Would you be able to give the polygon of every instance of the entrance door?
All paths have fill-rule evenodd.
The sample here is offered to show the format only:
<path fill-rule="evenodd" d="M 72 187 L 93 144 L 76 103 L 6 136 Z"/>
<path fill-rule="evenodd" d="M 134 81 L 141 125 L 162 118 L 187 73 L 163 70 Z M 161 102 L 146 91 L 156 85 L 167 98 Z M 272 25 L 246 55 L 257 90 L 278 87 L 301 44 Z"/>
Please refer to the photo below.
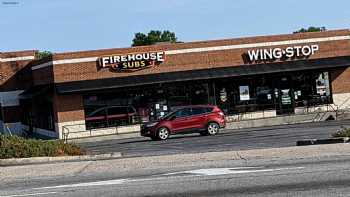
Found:
<path fill-rule="evenodd" d="M 294 108 L 295 104 L 294 102 L 294 98 L 291 80 L 287 77 L 282 77 L 279 84 L 278 83 L 278 88 L 275 89 L 276 103 L 276 108 L 277 114 L 281 115 L 282 114 L 294 114 Z"/>

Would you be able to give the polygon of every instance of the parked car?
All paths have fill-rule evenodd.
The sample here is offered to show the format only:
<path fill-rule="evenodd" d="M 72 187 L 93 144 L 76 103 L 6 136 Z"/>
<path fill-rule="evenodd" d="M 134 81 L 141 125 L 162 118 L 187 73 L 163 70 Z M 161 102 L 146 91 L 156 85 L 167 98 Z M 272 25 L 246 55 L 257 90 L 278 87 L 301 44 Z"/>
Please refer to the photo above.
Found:
<path fill-rule="evenodd" d="M 225 119 L 224 113 L 216 106 L 210 105 L 195 105 L 191 106 L 185 106 L 177 109 L 164 116 L 160 120 L 146 123 L 141 126 L 141 136 L 149 137 L 154 140 L 166 140 L 170 135 L 175 134 L 187 132 L 198 132 L 202 135 L 216 135 L 219 131 L 220 128 L 224 128 L 226 124 Z"/>
<path fill-rule="evenodd" d="M 106 107 L 102 107 L 95 110 L 86 115 L 85 119 L 86 121 L 86 125 L 87 129 L 99 128 L 116 126 L 125 125 L 132 123 L 133 119 L 133 115 L 134 117 L 136 115 L 136 111 L 134 107 L 130 106 L 108 106 Z"/>

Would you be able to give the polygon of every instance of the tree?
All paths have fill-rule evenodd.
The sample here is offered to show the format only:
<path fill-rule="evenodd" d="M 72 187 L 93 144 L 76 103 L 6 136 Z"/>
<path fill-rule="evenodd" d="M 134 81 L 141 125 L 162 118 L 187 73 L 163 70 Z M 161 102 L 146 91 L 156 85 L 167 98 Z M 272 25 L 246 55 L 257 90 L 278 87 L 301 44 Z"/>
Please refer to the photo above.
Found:
<path fill-rule="evenodd" d="M 177 39 L 175 33 L 167 30 L 163 31 L 164 32 L 157 30 L 151 30 L 147 35 L 143 33 L 140 32 L 136 33 L 132 41 L 132 46 L 138 46 L 151 45 L 160 42 L 169 42 L 173 43 L 177 42 Z"/>
<path fill-rule="evenodd" d="M 35 54 L 36 59 L 38 59 L 51 58 L 52 56 L 52 52 L 48 51 L 37 51 Z"/>
<path fill-rule="evenodd" d="M 294 33 L 298 33 L 313 32 L 319 32 L 326 31 L 326 28 L 324 27 L 318 27 L 310 26 L 310 27 L 306 29 L 304 28 L 302 28 L 297 31 L 293 32 Z"/>

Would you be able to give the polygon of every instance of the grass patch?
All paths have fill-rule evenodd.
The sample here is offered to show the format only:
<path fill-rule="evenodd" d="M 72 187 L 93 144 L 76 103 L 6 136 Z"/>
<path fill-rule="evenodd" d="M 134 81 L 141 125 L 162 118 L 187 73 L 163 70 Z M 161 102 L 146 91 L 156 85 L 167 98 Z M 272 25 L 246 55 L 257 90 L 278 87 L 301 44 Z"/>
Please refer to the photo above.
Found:
<path fill-rule="evenodd" d="M 340 130 L 332 134 L 333 137 L 350 137 L 350 128 L 348 128 L 342 127 Z"/>
<path fill-rule="evenodd" d="M 15 158 L 39 157 L 50 156 L 63 156 L 84 155 L 86 152 L 76 145 L 72 144 L 66 144 L 61 140 L 49 140 L 27 139 L 22 137 L 16 136 L 0 135 L 0 159 Z"/>

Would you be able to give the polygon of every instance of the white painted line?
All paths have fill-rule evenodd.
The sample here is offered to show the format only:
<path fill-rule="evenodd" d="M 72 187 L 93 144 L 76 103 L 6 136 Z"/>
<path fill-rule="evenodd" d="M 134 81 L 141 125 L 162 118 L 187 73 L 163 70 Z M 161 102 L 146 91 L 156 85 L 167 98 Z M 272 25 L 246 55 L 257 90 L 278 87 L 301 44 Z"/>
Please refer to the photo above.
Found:
<path fill-rule="evenodd" d="M 119 185 L 128 182 L 128 179 L 118 179 L 114 180 L 103 181 L 91 182 L 83 183 L 73 184 L 61 185 L 55 186 L 45 187 L 37 188 L 33 188 L 36 189 L 49 189 L 66 188 L 84 187 L 94 186 L 98 186 L 113 185 Z M 130 181 L 132 181 L 131 179 Z"/>
<path fill-rule="evenodd" d="M 297 170 L 302 169 L 305 167 L 286 168 L 280 168 L 272 169 L 274 168 L 268 169 L 256 168 L 252 167 L 252 168 L 227 168 L 216 168 L 202 169 L 186 171 L 179 172 L 168 174 L 167 175 L 185 174 L 189 174 L 205 176 L 228 175 L 226 174 L 243 174 L 250 173 L 269 172 L 277 171 L 292 170 Z"/>
<path fill-rule="evenodd" d="M 239 49 L 250 48 L 263 47 L 276 46 L 283 45 L 302 44 L 309 43 L 322 42 L 333 41 L 342 40 L 346 40 L 350 39 L 350 36 L 336 36 L 332 37 L 312 38 L 308 39 L 290 40 L 279 41 L 269 42 L 254 43 L 248 44 L 233 45 L 221 46 L 210 47 L 198 48 L 183 49 L 166 51 L 165 53 L 168 55 L 198 52 L 205 52 L 223 50 Z"/>
<path fill-rule="evenodd" d="M 22 57 L 6 58 L 0 58 L 0 62 L 4 62 L 19 61 L 34 60 L 35 58 L 35 56 L 24 56 Z"/>
<path fill-rule="evenodd" d="M 238 167 L 236 168 L 212 168 L 212 169 L 213 170 L 218 169 L 218 170 L 221 169 L 221 170 L 223 169 L 238 170 L 256 169 L 260 169 L 264 167 Z M 161 176 L 177 175 L 180 174 L 196 174 L 192 172 L 197 171 L 199 170 L 192 170 L 190 171 L 183 171 L 171 173 L 162 174 Z M 208 169 L 198 169 L 200 170 L 212 170 Z"/>
<path fill-rule="evenodd" d="M 265 42 L 245 44 L 229 45 L 209 47 L 194 48 L 184 49 L 171 50 L 165 51 L 166 56 L 167 55 L 171 55 L 189 53 L 206 52 L 223 50 L 242 49 L 249 48 L 266 47 L 270 46 L 289 45 L 297 44 L 314 43 L 333 41 L 345 40 L 349 40 L 350 39 L 350 35 L 346 36 L 337 36 L 329 37 L 313 38 L 305 39 L 289 40 L 269 42 Z M 79 58 L 69 59 L 57 60 L 50 62 L 31 67 L 33 71 L 34 70 L 54 65 L 74 63 L 92 62 L 97 60 L 100 57 L 88 57 L 86 58 Z"/>
<path fill-rule="evenodd" d="M 179 174 L 189 174 L 186 176 L 182 176 L 184 177 L 207 176 L 225 175 L 232 174 L 243 174 L 250 173 L 271 172 L 276 171 L 297 170 L 305 168 L 303 167 L 285 168 L 267 169 L 263 169 L 263 167 L 244 167 L 240 168 L 216 168 L 202 169 L 186 171 L 175 172 L 175 173 L 162 174 L 159 176 L 170 175 L 175 175 L 174 177 Z M 32 189 L 37 190 L 54 189 L 63 188 L 68 188 L 85 187 L 96 186 L 119 185 L 134 182 L 144 182 L 158 180 L 162 180 L 170 177 L 151 177 L 153 178 L 139 179 L 119 179 L 104 181 L 90 182 L 84 183 L 70 184 L 54 186 L 35 188 Z"/>
<path fill-rule="evenodd" d="M 86 57 L 88 58 L 84 58 L 68 59 L 58 60 L 54 61 L 55 66 L 57 64 L 61 64 L 76 63 L 80 63 L 87 62 L 98 61 L 96 60 L 100 57 Z"/>
<path fill-rule="evenodd" d="M 64 64 L 73 63 L 78 63 L 91 62 L 98 61 L 96 60 L 100 57 L 88 57 L 86 58 L 81 58 L 69 59 L 57 60 L 49 62 L 48 62 L 35 66 L 32 67 L 32 70 L 35 70 L 43 68 L 54 65 Z"/>
<path fill-rule="evenodd" d="M 15 195 L 1 196 L 0 197 L 18 197 L 33 196 L 46 195 L 51 194 L 55 194 L 59 192 L 46 192 L 44 193 L 33 193 L 23 194 Z"/>

